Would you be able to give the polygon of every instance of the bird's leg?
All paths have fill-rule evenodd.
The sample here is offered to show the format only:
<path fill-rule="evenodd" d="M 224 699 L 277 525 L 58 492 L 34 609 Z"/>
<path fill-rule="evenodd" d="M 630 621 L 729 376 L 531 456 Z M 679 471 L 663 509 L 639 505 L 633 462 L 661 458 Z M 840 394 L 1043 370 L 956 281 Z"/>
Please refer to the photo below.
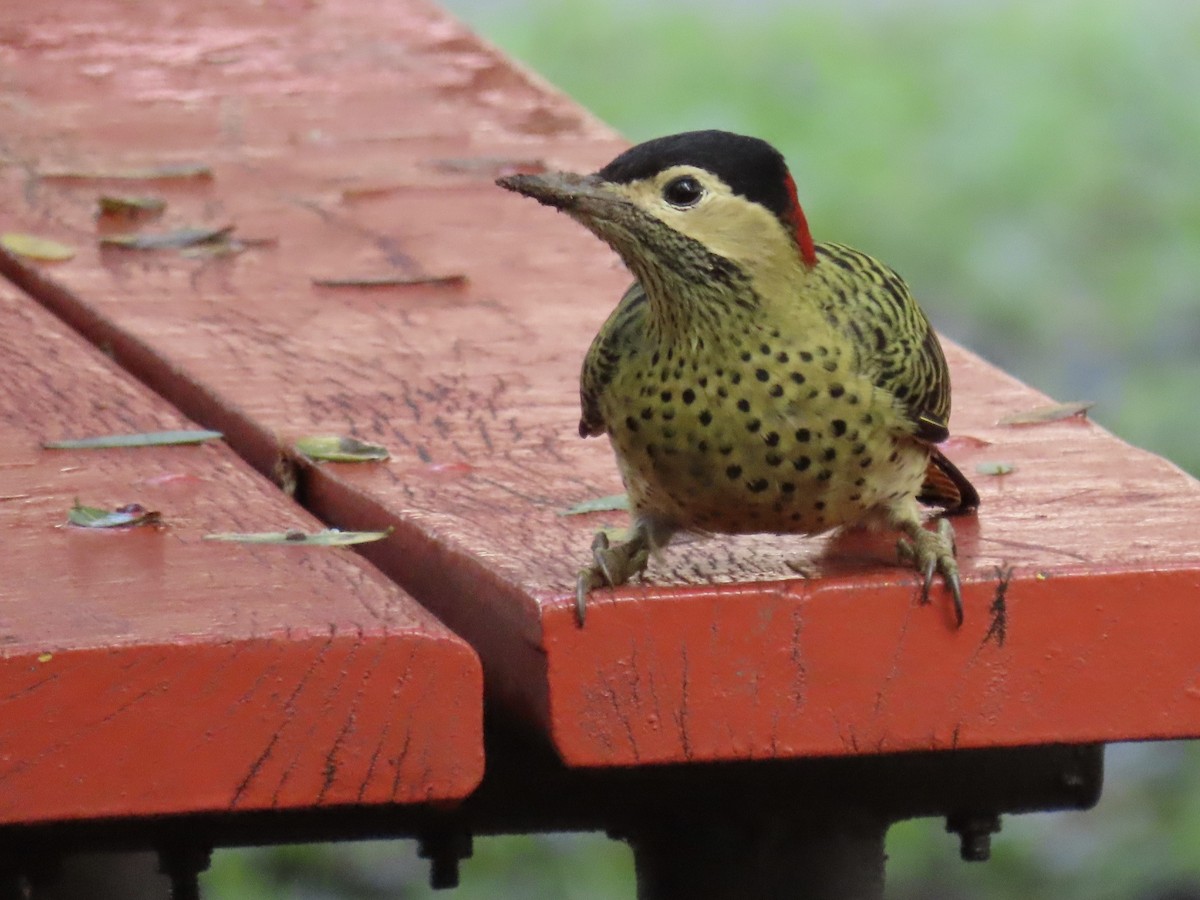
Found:
<path fill-rule="evenodd" d="M 577 622 L 581 628 L 585 622 L 586 596 L 591 590 L 606 586 L 616 587 L 627 582 L 630 578 L 643 572 L 647 565 L 652 547 L 650 528 L 639 519 L 632 528 L 626 540 L 610 545 L 607 535 L 603 530 L 597 532 L 592 543 L 593 564 L 581 570 L 577 578 L 576 607 Z"/>
<path fill-rule="evenodd" d="M 940 572 L 952 594 L 957 624 L 961 627 L 964 617 L 960 578 L 956 558 L 955 537 L 953 527 L 947 518 L 939 518 L 936 532 L 923 528 L 919 521 L 901 523 L 908 537 L 899 539 L 897 547 L 900 560 L 911 563 L 923 577 L 921 600 L 923 604 L 929 602 L 929 592 L 936 572 Z"/>

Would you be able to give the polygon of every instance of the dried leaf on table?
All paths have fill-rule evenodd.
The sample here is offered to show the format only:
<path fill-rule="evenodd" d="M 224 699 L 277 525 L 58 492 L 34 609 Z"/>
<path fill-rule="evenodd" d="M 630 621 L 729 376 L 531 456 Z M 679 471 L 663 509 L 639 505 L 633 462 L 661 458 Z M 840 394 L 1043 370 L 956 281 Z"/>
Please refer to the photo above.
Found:
<path fill-rule="evenodd" d="M 1013 464 L 1008 462 L 995 461 L 997 462 L 984 462 L 978 463 L 975 467 L 975 471 L 979 474 L 983 475 L 1002 476 L 1015 472 L 1017 467 Z"/>
<path fill-rule="evenodd" d="M 207 228 L 187 227 L 164 232 L 102 236 L 100 240 L 101 245 L 120 247 L 125 249 L 144 250 L 177 249 L 221 241 L 229 236 L 233 230 L 233 225 L 219 228 Z"/>
<path fill-rule="evenodd" d="M 110 528 L 161 525 L 161 513 L 149 510 L 137 503 L 128 504 L 111 511 L 102 508 L 83 506 L 77 499 L 67 515 L 69 523 L 80 527 L 93 528 Z"/>
<path fill-rule="evenodd" d="M 379 184 L 368 184 L 354 185 L 341 189 L 341 199 L 345 202 L 352 202 L 356 200 L 367 199 L 391 194 L 403 189 L 404 185 L 399 183 L 381 183 Z"/>
<path fill-rule="evenodd" d="M 296 450 L 310 459 L 339 462 L 359 462 L 388 460 L 389 451 L 381 445 L 370 444 L 349 436 L 327 435 L 313 435 L 300 438 L 294 444 Z"/>
<path fill-rule="evenodd" d="M 312 278 L 313 286 L 332 288 L 355 287 L 379 287 L 424 285 L 447 286 L 456 286 L 466 282 L 466 276 L 462 274 L 452 274 L 441 276 L 360 276 Z"/>
<path fill-rule="evenodd" d="M 54 240 L 33 235 L 15 232 L 8 232 L 0 235 L 0 246 L 12 253 L 25 258 L 42 261 L 62 261 L 70 259 L 75 255 L 74 248 Z"/>
<path fill-rule="evenodd" d="M 166 431 L 113 435 L 106 435 L 46 442 L 41 445 L 46 449 L 100 449 L 157 446 L 188 445 L 219 439 L 223 436 L 221 432 L 206 430 L 173 430 Z"/>
<path fill-rule="evenodd" d="M 44 180 L 77 181 L 100 180 L 147 181 L 205 179 L 213 177 L 211 167 L 204 164 L 183 163 L 119 169 L 48 169 L 37 172 L 38 177 Z"/>
<path fill-rule="evenodd" d="M 585 500 L 557 513 L 561 516 L 568 516 L 607 511 L 625 511 L 629 510 L 628 498 L 626 494 L 618 494 Z"/>
<path fill-rule="evenodd" d="M 260 544 L 298 544 L 314 546 L 345 546 L 382 540 L 390 534 L 391 530 L 373 532 L 355 531 L 342 531 L 332 529 L 311 533 L 298 530 L 279 532 L 231 533 L 216 533 L 204 535 L 203 539 L 209 541 Z"/>
<path fill-rule="evenodd" d="M 100 195 L 98 199 L 98 208 L 101 215 L 122 216 L 131 217 L 141 215 L 156 214 L 162 212 L 166 207 L 167 203 L 163 198 L 152 195 Z"/>
<path fill-rule="evenodd" d="M 1022 426 L 1048 423 L 1084 415 L 1095 403 L 1088 401 L 1075 401 L 1039 407 L 1005 417 L 999 420 L 997 424 L 1004 426 Z"/>
<path fill-rule="evenodd" d="M 513 174 L 540 174 L 547 171 L 547 166 L 544 160 L 536 158 L 502 157 L 496 156 L 482 156 L 433 159 L 430 164 L 436 169 L 447 172 L 451 172 L 481 174 L 490 177 Z"/>

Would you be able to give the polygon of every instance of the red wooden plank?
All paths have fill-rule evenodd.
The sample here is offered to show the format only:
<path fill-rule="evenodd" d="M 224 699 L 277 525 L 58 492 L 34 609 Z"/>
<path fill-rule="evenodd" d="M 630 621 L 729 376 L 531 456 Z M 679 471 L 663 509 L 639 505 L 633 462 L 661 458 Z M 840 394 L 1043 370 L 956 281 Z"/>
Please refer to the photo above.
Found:
<path fill-rule="evenodd" d="M 481 674 L 474 652 L 350 550 L 293 546 L 251 547 L 202 541 L 206 532 L 315 529 L 321 526 L 248 468 L 224 444 L 94 451 L 44 451 L 42 441 L 93 434 L 195 427 L 11 286 L 0 288 L 0 500 L 4 555 L 0 597 L 0 824 L 206 811 L 303 808 L 455 799 L 470 793 L 482 775 Z M 165 527 L 97 532 L 65 524 L 73 499 L 111 508 L 134 500 L 162 513 Z"/>
<path fill-rule="evenodd" d="M 979 461 L 1014 462 L 1015 474 L 977 478 L 984 501 L 979 517 L 957 523 L 968 623 L 955 631 L 945 602 L 917 608 L 914 574 L 895 565 L 891 538 L 854 535 L 829 541 L 757 536 L 677 543 L 651 565 L 649 583 L 593 596 L 586 629 L 575 628 L 569 593 L 595 527 L 620 515 L 558 516 L 569 503 L 620 490 L 608 447 L 575 438 L 577 370 L 586 345 L 628 280 L 611 254 L 576 226 L 492 187 L 492 176 L 516 162 L 594 170 L 620 148 L 614 136 L 423 5 L 337 0 L 295 12 L 217 4 L 202 11 L 168 0 L 132 21 L 127 7 L 109 0 L 58 2 L 22 18 L 0 131 L 19 137 L 21 168 L 9 166 L 2 194 L 24 226 L 76 241 L 79 257 L 52 270 L 5 261 L 6 271 L 201 421 L 225 429 L 240 452 L 265 469 L 296 433 L 345 430 L 391 447 L 393 463 L 373 468 L 322 467 L 308 473 L 306 502 L 344 527 L 396 525 L 394 542 L 365 552 L 476 646 L 495 697 L 548 733 L 567 762 L 598 765 L 1200 735 L 1200 704 L 1193 702 L 1200 655 L 1188 637 L 1200 623 L 1200 548 L 1194 538 L 1200 486 L 1175 468 L 1081 420 L 1005 429 L 996 420 L 1047 400 L 964 351 L 949 348 L 956 386 L 952 457 L 970 473 Z M 220 261 L 96 251 L 90 208 L 96 185 L 32 180 L 28 174 L 56 165 L 115 166 L 189 158 L 213 163 L 212 181 L 168 188 L 170 222 L 236 223 L 244 234 L 278 236 L 279 244 Z M 313 276 L 465 274 L 461 285 L 343 290 L 313 287 Z M 1013 566 L 1004 643 L 992 629 L 998 567 Z M 105 85 L 90 84 L 86 70 L 111 65 Z M 812 577 L 798 579 L 789 563 L 800 560 Z"/>

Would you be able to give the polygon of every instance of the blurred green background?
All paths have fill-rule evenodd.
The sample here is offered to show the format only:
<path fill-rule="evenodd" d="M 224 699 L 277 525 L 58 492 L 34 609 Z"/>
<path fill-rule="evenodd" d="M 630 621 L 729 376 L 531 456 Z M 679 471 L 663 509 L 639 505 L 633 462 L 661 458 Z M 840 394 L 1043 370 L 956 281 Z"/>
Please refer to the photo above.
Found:
<path fill-rule="evenodd" d="M 1120 435 L 1200 474 L 1196 408 L 1200 379 L 1200 4 L 1171 0 L 993 0 L 849 0 L 726 2 L 451 0 L 443 5 L 635 141 L 691 128 L 716 127 L 764 136 L 787 155 L 815 236 L 851 243 L 890 263 L 905 276 L 940 330 L 1056 398 L 1096 400 L 1093 417 Z M 1093 812 L 1006 817 L 990 864 L 963 864 L 940 820 L 903 823 L 889 833 L 888 898 L 1200 898 L 1200 755 L 1190 743 L 1110 747 L 1104 797 Z M 209 899 L 427 897 L 426 868 L 409 841 L 218 853 L 204 886 Z M 478 839 L 455 898 L 633 897 L 632 864 L 628 849 L 597 834 Z"/>

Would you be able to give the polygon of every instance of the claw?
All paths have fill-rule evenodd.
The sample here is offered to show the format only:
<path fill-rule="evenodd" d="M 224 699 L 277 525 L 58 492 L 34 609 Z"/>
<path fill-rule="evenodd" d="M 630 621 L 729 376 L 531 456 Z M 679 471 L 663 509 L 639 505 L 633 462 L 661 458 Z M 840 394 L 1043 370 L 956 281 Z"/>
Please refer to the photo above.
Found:
<path fill-rule="evenodd" d="M 957 626 L 962 627 L 964 620 L 964 609 L 962 600 L 960 579 L 957 570 L 946 574 L 945 579 L 950 588 L 953 600 Z"/>
<path fill-rule="evenodd" d="M 898 556 L 903 560 L 912 563 L 922 577 L 920 603 L 928 604 L 935 575 L 940 572 L 952 596 L 957 624 L 960 628 L 964 620 L 964 610 L 961 592 L 961 582 L 955 557 L 956 545 L 953 527 L 947 519 L 940 519 L 936 532 L 928 531 L 916 523 L 906 528 L 910 539 L 901 538 L 897 545 Z"/>
<path fill-rule="evenodd" d="M 575 609 L 578 627 L 583 627 L 586 614 L 586 599 L 591 590 L 606 586 L 615 587 L 627 582 L 629 578 L 644 571 L 649 558 L 649 540 L 645 531 L 636 526 L 627 540 L 611 546 L 607 534 L 602 530 L 597 532 L 591 544 L 593 564 L 579 571 L 576 584 Z"/>
<path fill-rule="evenodd" d="M 603 585 L 603 572 L 598 570 L 596 566 L 591 566 L 580 571 L 577 578 L 575 604 L 577 624 L 581 629 L 584 625 L 586 614 L 586 597 L 590 591 Z"/>
<path fill-rule="evenodd" d="M 946 543 L 949 547 L 949 559 L 941 563 L 945 581 L 951 592 L 953 600 L 957 626 L 961 627 L 964 621 L 964 610 L 961 592 L 961 583 L 956 560 L 957 552 L 956 535 L 952 525 L 948 519 L 942 518 L 938 524 L 938 534 Z"/>
<path fill-rule="evenodd" d="M 615 585 L 620 583 L 620 579 L 613 571 L 610 561 L 610 544 L 607 535 L 604 531 L 598 531 L 593 539 L 591 547 L 594 561 L 593 569 L 598 569 L 603 578 L 603 584 Z"/>
<path fill-rule="evenodd" d="M 929 596 L 937 566 L 937 557 L 932 557 L 925 563 L 921 601 L 922 605 L 928 604 L 929 600 Z"/>
<path fill-rule="evenodd" d="M 577 576 L 575 602 L 575 608 L 577 624 L 580 628 L 584 627 L 586 616 L 586 599 L 591 590 L 604 586 L 613 584 L 613 576 L 607 563 L 605 551 L 609 550 L 610 545 L 606 532 L 601 530 L 594 535 L 591 547 L 594 562 L 591 566 L 581 569 Z"/>

